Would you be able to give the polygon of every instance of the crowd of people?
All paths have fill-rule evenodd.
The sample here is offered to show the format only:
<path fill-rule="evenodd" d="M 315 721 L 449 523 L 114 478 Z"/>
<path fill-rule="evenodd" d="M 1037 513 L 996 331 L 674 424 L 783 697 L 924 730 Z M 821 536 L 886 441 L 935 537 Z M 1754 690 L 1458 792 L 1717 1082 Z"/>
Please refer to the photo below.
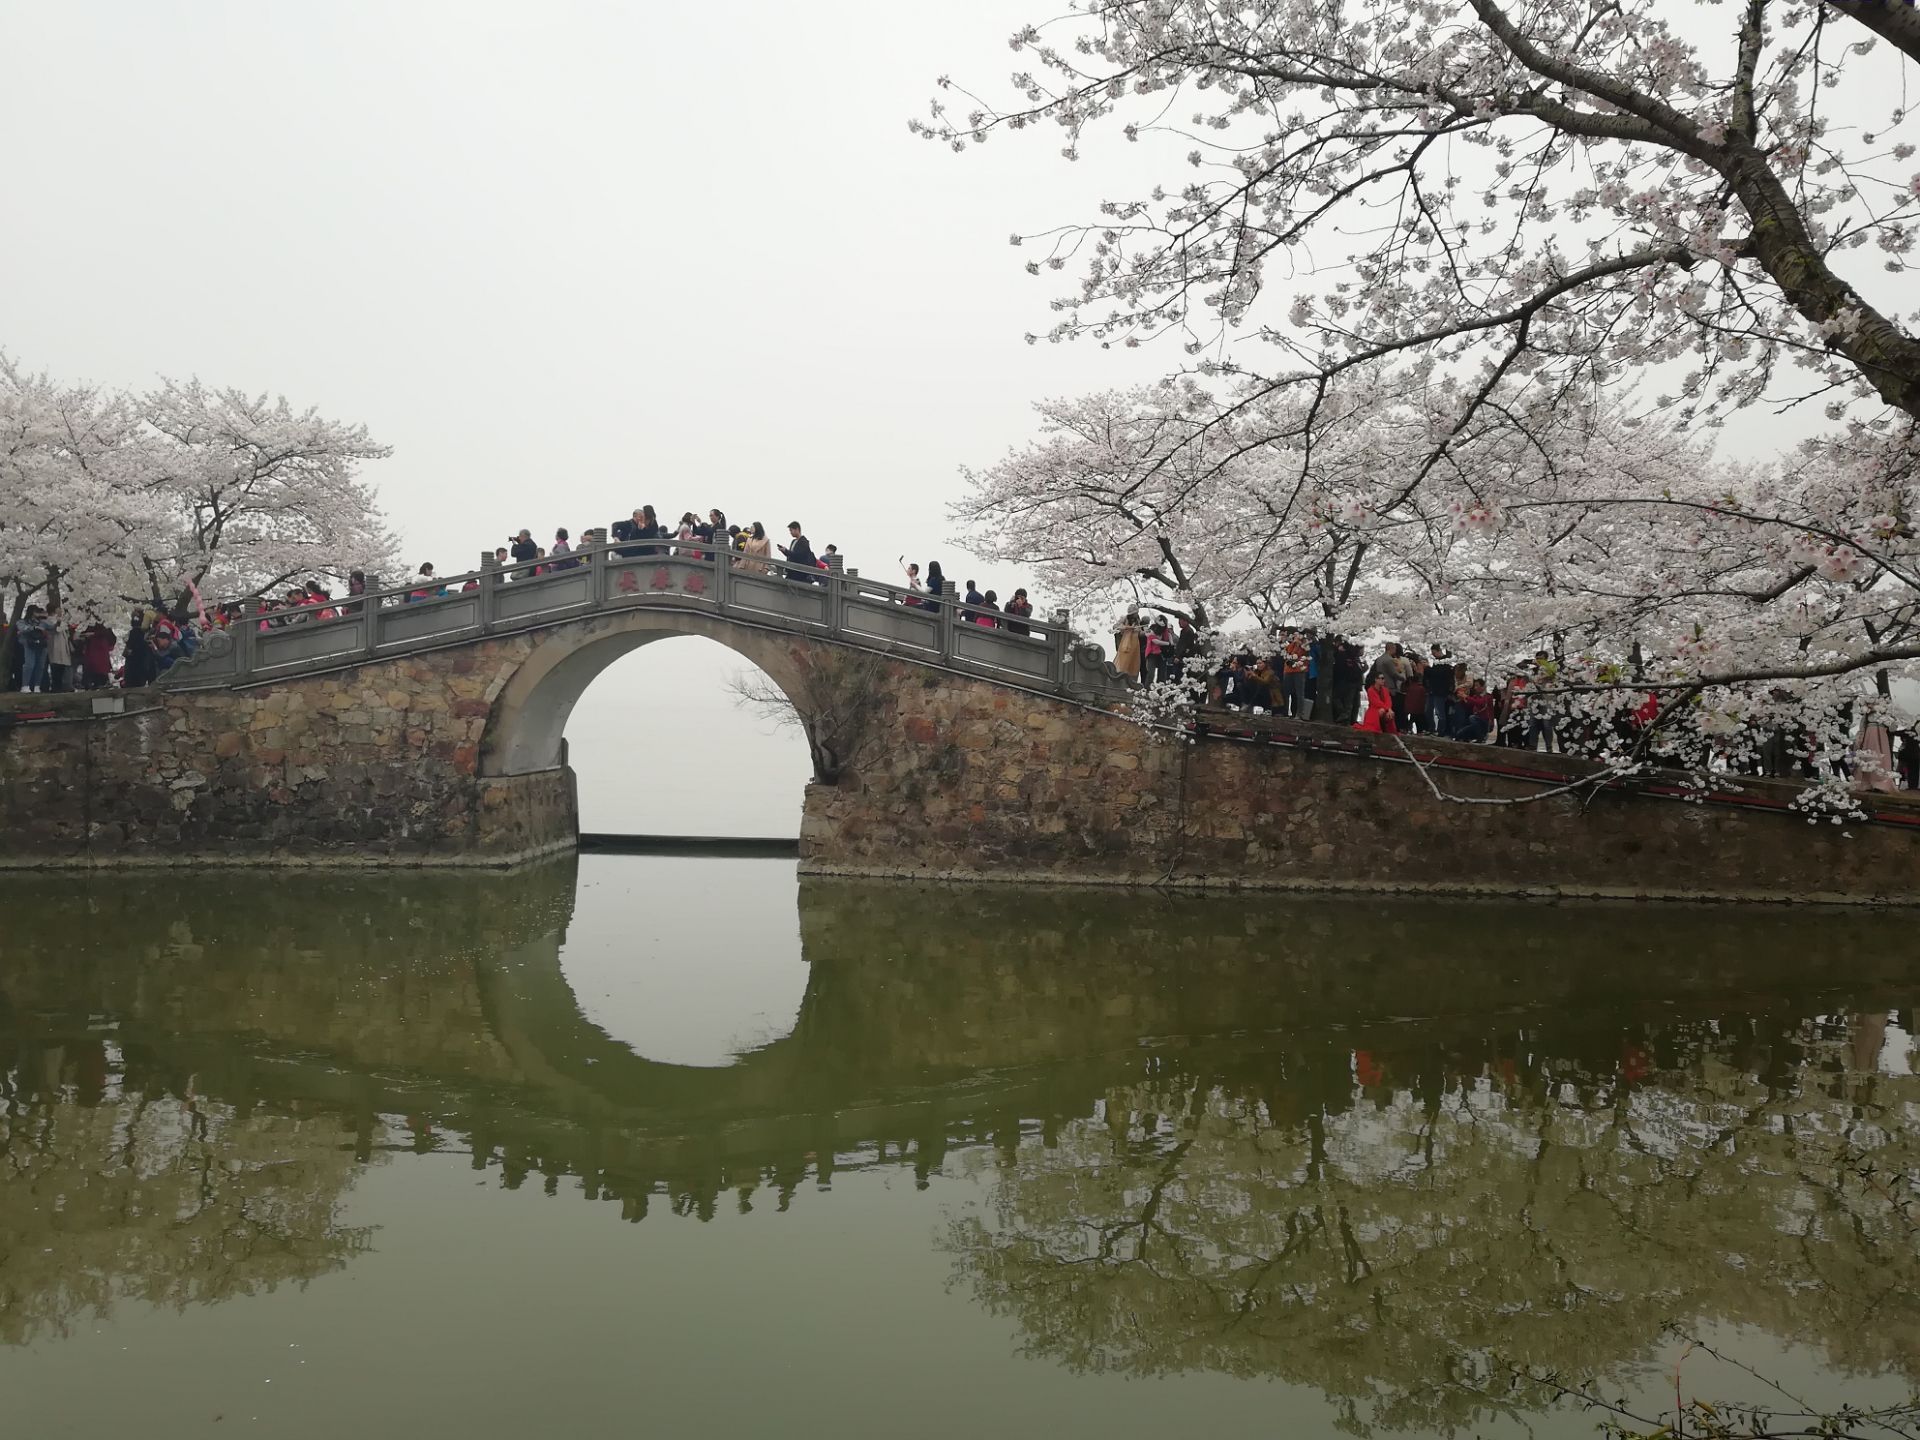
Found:
<path fill-rule="evenodd" d="M 1527 711 L 1527 685 L 1553 662 L 1543 653 L 1514 671 L 1496 692 L 1436 644 L 1425 655 L 1392 641 L 1369 663 L 1360 644 L 1340 635 L 1305 628 L 1274 631 L 1266 645 L 1241 647 L 1213 666 L 1209 675 L 1193 677 L 1192 693 L 1210 705 L 1390 733 L 1424 734 L 1473 742 L 1496 740 L 1510 744 L 1558 749 L 1557 728 L 1542 710 Z M 1186 615 L 1144 622 L 1131 611 L 1115 632 L 1114 667 L 1141 686 L 1187 679 L 1200 647 L 1200 634 Z"/>
<path fill-rule="evenodd" d="M 1528 708 L 1528 686 L 1551 672 L 1552 662 L 1544 652 L 1514 669 L 1496 689 L 1437 644 L 1424 653 L 1398 642 L 1387 642 L 1370 663 L 1360 643 L 1335 634 L 1298 629 L 1276 632 L 1271 647 L 1245 647 L 1216 666 L 1205 688 L 1208 704 L 1388 733 L 1419 734 L 1476 743 L 1489 742 L 1552 750 L 1561 748 L 1557 725 L 1543 707 Z M 1198 637 L 1184 617 L 1175 631 L 1162 619 L 1143 632 L 1141 683 L 1183 674 Z M 1116 663 L 1124 670 L 1132 646 L 1120 643 Z"/>
<path fill-rule="evenodd" d="M 357 613 L 379 589 L 362 571 L 353 571 L 339 595 L 318 577 L 255 597 L 250 611 L 237 600 L 206 604 L 197 596 L 171 614 L 156 606 L 133 606 L 124 632 L 117 633 L 90 610 L 76 622 L 65 619 L 59 606 L 28 605 L 13 634 L 7 688 L 32 694 L 147 685 L 197 650 L 206 633 L 250 624 L 263 633 L 292 626 L 331 621 Z M 835 544 L 816 553 L 799 520 L 788 522 L 786 543 L 776 545 L 762 522 L 729 525 L 723 511 L 685 512 L 675 526 L 662 523 L 652 505 L 644 505 L 611 526 L 605 541 L 614 556 L 631 559 L 675 554 L 705 560 L 728 551 L 738 572 L 819 583 L 842 559 Z M 970 579 L 961 590 L 947 585 L 939 562 L 906 564 L 902 559 L 906 605 L 938 611 L 951 588 L 962 621 L 1027 635 L 1033 607 L 1024 588 L 1015 591 L 1003 606 L 994 590 L 981 591 Z M 568 528 L 560 527 L 544 547 L 523 527 L 493 550 L 492 561 L 506 584 L 582 565 Z M 426 562 L 399 589 L 374 603 L 407 604 L 478 589 L 480 579 L 471 573 L 458 581 L 441 581 L 433 563 Z M 0 620 L 0 638 L 7 638 L 8 626 Z"/>
<path fill-rule="evenodd" d="M 747 526 L 729 525 L 723 512 L 714 508 L 703 518 L 691 511 L 684 512 L 676 525 L 663 524 L 652 505 L 644 505 L 612 525 L 608 541 L 612 553 L 621 558 L 643 558 L 677 554 L 704 561 L 724 549 L 736 555 L 735 567 L 746 573 L 783 574 L 795 579 L 816 580 L 840 557 L 833 543 L 816 555 L 799 521 L 788 522 L 788 544 L 775 545 L 761 521 Z M 522 528 L 493 550 L 492 561 L 507 582 L 571 569 L 583 563 L 567 527 L 559 527 L 548 545 L 536 543 L 529 528 Z M 434 565 L 430 561 L 419 566 L 404 597 L 407 602 L 437 598 L 456 592 L 452 586 L 441 581 Z M 479 578 L 469 575 L 459 587 L 462 592 L 479 588 Z"/>
<path fill-rule="evenodd" d="M 684 512 L 675 526 L 663 523 L 653 505 L 643 505 L 611 527 L 606 542 L 613 555 L 628 560 L 676 555 L 703 561 L 728 552 L 737 572 L 817 583 L 845 559 L 831 542 L 816 554 L 800 520 L 787 522 L 787 543 L 776 543 L 760 520 L 745 526 L 729 523 L 723 511 Z M 582 563 L 567 528 L 561 526 L 548 546 L 541 546 L 524 527 L 493 551 L 492 560 L 508 582 L 572 568 Z M 995 590 L 980 590 L 973 580 L 951 588 L 961 621 L 1028 635 L 1033 607 L 1026 588 L 1015 589 L 1003 605 Z M 908 562 L 899 558 L 906 594 L 902 603 L 937 613 L 949 589 L 940 562 Z M 408 601 L 438 598 L 453 593 L 430 562 L 421 564 L 406 595 Z M 480 580 L 469 575 L 459 589 L 477 589 Z"/>
<path fill-rule="evenodd" d="M 151 684 L 160 674 L 198 649 L 201 633 L 191 621 L 177 622 L 154 608 L 132 608 L 125 633 L 118 634 L 92 611 L 71 622 L 58 606 L 29 605 L 13 632 L 7 688 L 29 693 L 51 693 L 101 689 L 117 684 L 132 687 Z"/>
<path fill-rule="evenodd" d="M 1374 733 L 1415 735 L 1595 757 L 1613 740 L 1633 741 L 1660 716 L 1662 702 L 1653 692 L 1622 700 L 1607 719 L 1572 715 L 1551 693 L 1560 665 L 1542 650 L 1491 682 L 1438 644 L 1422 648 L 1387 641 L 1370 663 L 1359 642 L 1309 628 L 1273 631 L 1264 645 L 1246 645 L 1196 671 L 1201 635 L 1187 618 L 1143 620 L 1130 612 L 1115 632 L 1114 667 L 1139 686 L 1179 681 L 1192 701 L 1235 712 L 1352 727 Z M 1860 731 L 1853 753 L 1824 761 L 1816 759 L 1812 738 L 1803 730 L 1750 725 L 1738 734 L 1701 742 L 1702 758 L 1751 777 L 1815 779 L 1824 765 L 1870 789 L 1920 789 L 1920 733 L 1846 721 L 1845 728 Z M 1859 757 L 1871 755 L 1877 763 L 1863 767 Z"/>

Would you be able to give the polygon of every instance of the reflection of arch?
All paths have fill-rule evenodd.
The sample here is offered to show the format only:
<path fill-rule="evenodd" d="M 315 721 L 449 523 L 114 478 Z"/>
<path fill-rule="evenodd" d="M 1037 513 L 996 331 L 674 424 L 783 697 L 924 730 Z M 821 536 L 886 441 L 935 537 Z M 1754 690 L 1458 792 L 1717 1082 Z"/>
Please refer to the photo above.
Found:
<path fill-rule="evenodd" d="M 480 773 L 495 776 L 524 774 L 556 768 L 561 762 L 561 740 L 574 707 L 591 683 L 616 661 L 651 641 L 678 636 L 701 636 L 721 644 L 760 668 L 782 691 L 794 692 L 799 667 L 785 636 L 716 617 L 675 611 L 637 609 L 547 631 L 495 698 L 481 746 Z"/>
<path fill-rule="evenodd" d="M 558 934 L 529 941 L 495 961 L 483 958 L 477 965 L 480 998 L 491 1030 L 530 1082 L 595 1105 L 699 1113 L 740 1108 L 755 1109 L 785 1097 L 797 1074 L 808 1071 L 807 1058 L 791 1033 L 741 1057 L 736 1065 L 720 1067 L 682 1065 L 645 1058 L 587 1018 L 560 964 Z"/>

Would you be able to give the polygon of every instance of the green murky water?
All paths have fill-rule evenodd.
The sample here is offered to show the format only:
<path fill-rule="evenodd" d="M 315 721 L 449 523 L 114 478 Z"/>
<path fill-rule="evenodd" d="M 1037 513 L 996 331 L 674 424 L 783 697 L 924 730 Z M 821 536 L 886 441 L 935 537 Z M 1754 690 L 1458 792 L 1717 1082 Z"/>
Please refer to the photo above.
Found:
<path fill-rule="evenodd" d="M 0 1413 L 17 1436 L 670 1434 L 675 1436 L 1593 1434 L 1597 1416 L 1555 1395 L 1578 1381 L 1651 1409 L 1684 1395 L 1892 1403 L 1920 1376 L 1920 1084 L 1911 1073 L 1920 973 L 1912 915 L 936 889 L 796 881 L 791 863 L 603 857 L 512 876 L 245 874 L 6 878 L 0 896 Z"/>

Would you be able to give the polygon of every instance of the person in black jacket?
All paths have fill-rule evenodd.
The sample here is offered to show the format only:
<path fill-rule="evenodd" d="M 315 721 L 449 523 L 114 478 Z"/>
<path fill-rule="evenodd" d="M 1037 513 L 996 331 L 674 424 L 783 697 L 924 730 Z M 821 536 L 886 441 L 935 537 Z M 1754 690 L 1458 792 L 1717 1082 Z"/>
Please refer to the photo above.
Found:
<path fill-rule="evenodd" d="M 1005 622 L 1005 628 L 1010 633 L 1024 635 L 1030 634 L 1030 626 L 1024 621 L 1033 614 L 1033 607 L 1025 588 L 1018 588 L 1004 608 L 1008 618 Z"/>
<path fill-rule="evenodd" d="M 655 510 L 651 504 L 641 506 L 638 516 L 641 522 L 638 528 L 638 539 L 664 539 L 668 533 L 667 529 L 659 523 Z M 637 552 L 643 556 L 657 556 L 667 553 L 665 546 L 641 546 Z"/>
<path fill-rule="evenodd" d="M 1330 711 L 1325 717 L 1330 723 L 1350 727 L 1356 722 L 1366 675 L 1364 655 L 1359 645 L 1335 635 L 1332 639 L 1333 667 Z"/>
<path fill-rule="evenodd" d="M 1455 669 L 1442 646 L 1436 644 L 1431 647 L 1432 659 L 1426 670 L 1427 726 L 1429 733 L 1442 736 L 1450 735 L 1455 721 Z"/>
<path fill-rule="evenodd" d="M 615 542 L 630 542 L 638 540 L 643 523 L 643 510 L 637 509 L 632 512 L 632 518 L 617 521 L 611 526 L 610 537 Z M 624 545 L 614 552 L 624 558 L 636 558 L 644 553 L 640 548 L 629 545 Z"/>
<path fill-rule="evenodd" d="M 123 686 L 127 688 L 137 688 L 151 684 L 157 673 L 156 660 L 147 638 L 143 611 L 136 608 L 132 613 L 132 619 L 124 647 Z"/>
<path fill-rule="evenodd" d="M 791 543 L 777 547 L 789 563 L 789 578 L 815 583 L 819 578 L 819 563 L 798 520 L 789 523 L 788 529 Z"/>
<path fill-rule="evenodd" d="M 1174 639 L 1171 659 L 1168 664 L 1168 675 L 1176 680 L 1185 680 L 1188 662 L 1198 654 L 1200 635 L 1187 615 L 1178 615 L 1177 620 L 1178 629 Z"/>
<path fill-rule="evenodd" d="M 516 563 L 525 564 L 533 561 L 539 556 L 539 548 L 531 538 L 530 530 L 523 528 L 518 534 L 510 539 L 510 549 L 512 558 Z"/>

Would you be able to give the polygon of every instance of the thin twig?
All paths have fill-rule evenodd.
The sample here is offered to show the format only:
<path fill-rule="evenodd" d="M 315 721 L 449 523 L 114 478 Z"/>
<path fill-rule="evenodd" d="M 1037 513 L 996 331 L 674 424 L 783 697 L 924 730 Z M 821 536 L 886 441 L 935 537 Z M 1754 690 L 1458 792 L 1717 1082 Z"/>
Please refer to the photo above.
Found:
<path fill-rule="evenodd" d="M 1624 770 L 1609 766 L 1593 775 L 1579 778 L 1568 783 L 1529 795 L 1509 798 L 1487 797 L 1470 797 L 1447 794 L 1440 789 L 1429 774 L 1429 766 L 1413 754 L 1397 731 L 1392 736 L 1405 759 L 1414 766 L 1436 799 L 1451 803 L 1497 806 L 1515 806 L 1533 803 L 1588 788 L 1599 789 L 1630 775 L 1631 769 Z"/>

